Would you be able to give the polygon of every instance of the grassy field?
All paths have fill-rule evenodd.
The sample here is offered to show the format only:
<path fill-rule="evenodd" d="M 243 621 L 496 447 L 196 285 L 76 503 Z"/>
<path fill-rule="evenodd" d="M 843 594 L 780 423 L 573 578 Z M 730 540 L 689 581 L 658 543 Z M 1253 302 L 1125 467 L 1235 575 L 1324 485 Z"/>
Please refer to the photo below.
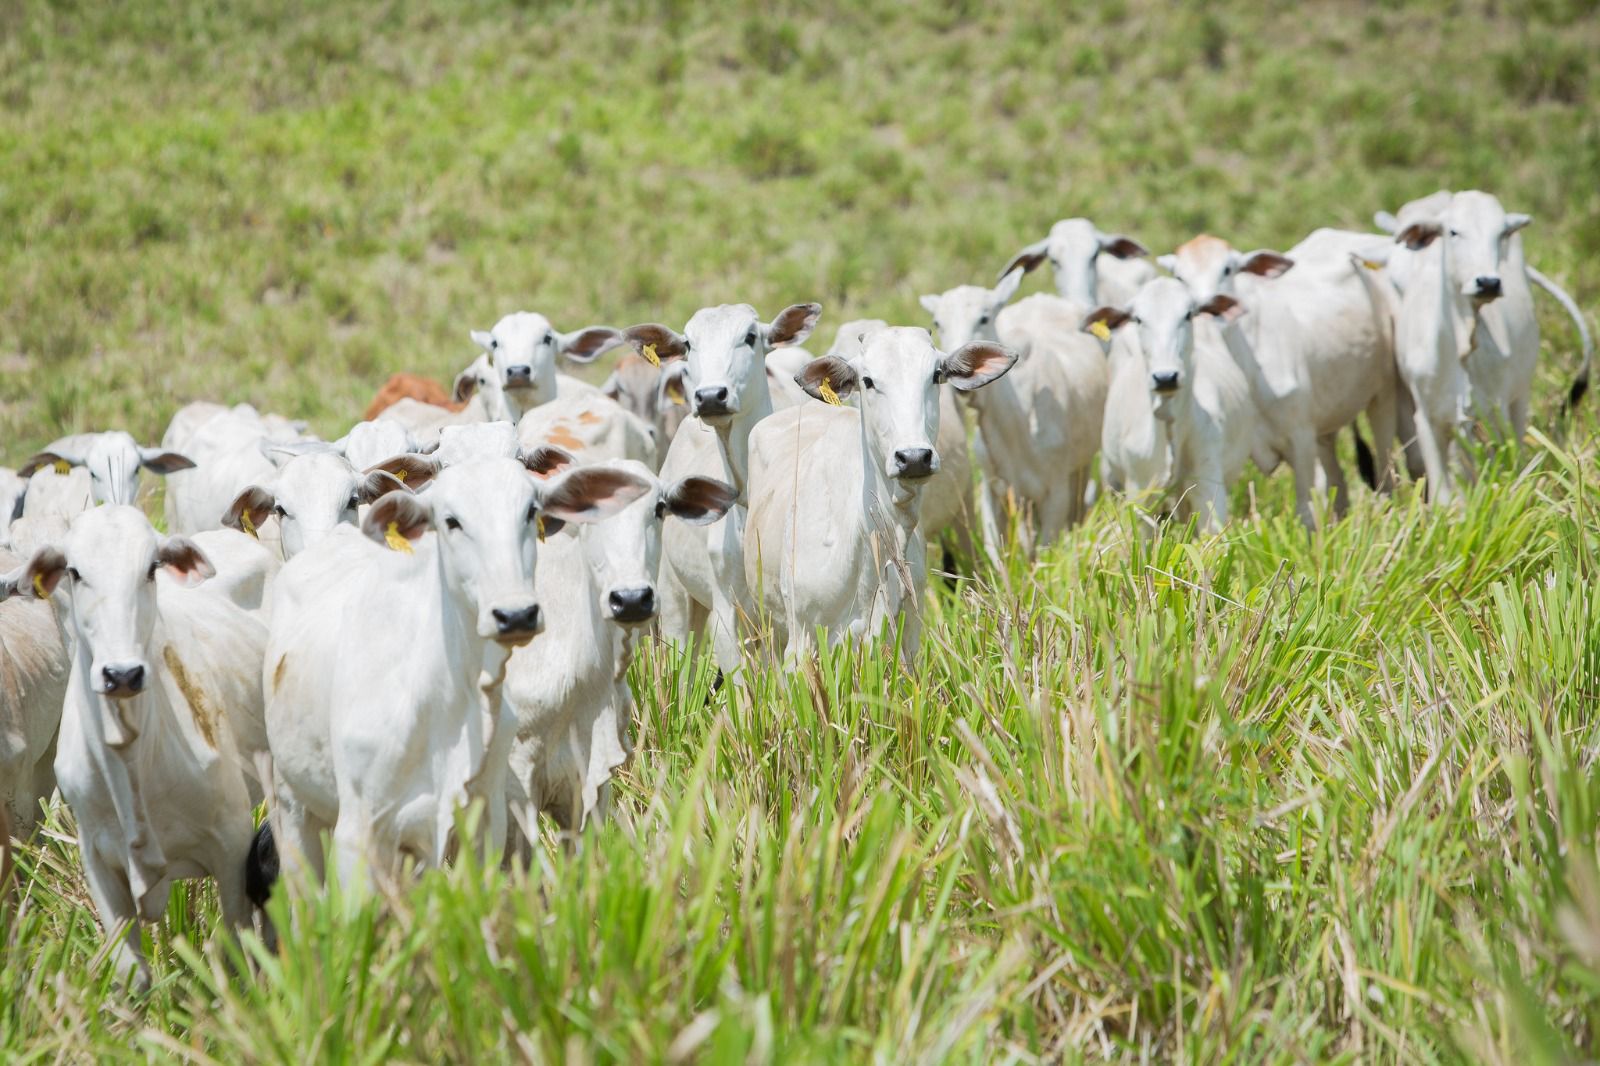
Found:
<path fill-rule="evenodd" d="M 655 648 L 636 666 L 638 751 L 621 784 L 619 817 L 570 854 L 552 839 L 527 873 L 457 867 L 385 902 L 330 899 L 302 909 L 279 956 L 213 942 L 213 895 L 184 888 L 151 936 L 159 983 L 141 1007 L 111 987 L 64 810 L 20 861 L 21 889 L 0 919 L 0 1054 L 6 1060 L 381 1061 L 1077 1061 L 1570 1061 L 1594 1055 L 1600 1018 L 1600 614 L 1594 592 L 1599 462 L 1593 406 L 1558 432 L 1556 411 L 1577 360 L 1569 323 L 1542 302 L 1546 340 L 1534 439 L 1517 455 L 1479 456 L 1483 479 L 1450 511 L 1359 494 L 1348 521 L 1309 538 L 1294 521 L 1284 474 L 1240 489 L 1241 519 L 1217 538 L 1160 530 L 1111 505 L 1046 556 L 933 593 L 923 662 L 908 674 L 875 653 L 836 652 L 793 678 L 762 672 L 712 695 L 707 667 Z M 515 308 L 542 310 L 560 326 L 682 320 L 704 303 L 823 301 L 822 348 L 838 323 L 863 314 L 921 324 L 916 295 L 982 279 L 1057 218 L 1082 214 L 1164 251 L 1204 228 L 1244 248 L 1289 246 L 1318 224 L 1366 227 L 1372 211 L 1444 187 L 1484 187 L 1533 217 L 1528 255 L 1591 309 L 1600 303 L 1600 23 L 1588 0 L 1168 7 L 1143 0 L 734 5 L 387 2 L 0 2 L 0 461 L 16 463 L 62 432 L 122 426 L 151 442 L 185 400 L 247 400 L 339 434 L 395 368 L 449 377 L 475 354 L 466 333 Z"/>

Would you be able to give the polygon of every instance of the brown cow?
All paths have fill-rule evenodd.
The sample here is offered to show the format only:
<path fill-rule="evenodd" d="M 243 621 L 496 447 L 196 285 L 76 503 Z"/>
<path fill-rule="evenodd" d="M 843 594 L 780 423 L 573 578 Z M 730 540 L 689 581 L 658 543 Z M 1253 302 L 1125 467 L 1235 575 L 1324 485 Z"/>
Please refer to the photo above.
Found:
<path fill-rule="evenodd" d="M 366 410 L 364 418 L 369 421 L 375 419 L 380 413 L 400 400 L 407 398 L 457 412 L 465 407 L 465 402 L 455 402 L 443 386 L 434 379 L 406 372 L 393 373 L 380 389 Z"/>

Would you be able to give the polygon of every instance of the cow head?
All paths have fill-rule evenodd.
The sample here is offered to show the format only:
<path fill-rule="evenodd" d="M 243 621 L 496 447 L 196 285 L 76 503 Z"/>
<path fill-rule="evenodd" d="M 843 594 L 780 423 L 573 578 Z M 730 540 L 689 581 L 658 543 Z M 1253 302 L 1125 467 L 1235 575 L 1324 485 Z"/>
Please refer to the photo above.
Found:
<path fill-rule="evenodd" d="M 1098 290 L 1098 256 L 1108 254 L 1124 259 L 1148 256 L 1148 250 L 1137 241 L 1124 235 L 1103 233 L 1086 218 L 1073 218 L 1058 221 L 1052 227 L 1047 237 L 1027 246 L 1012 259 L 1001 272 L 1001 279 L 1020 267 L 1025 273 L 1048 261 L 1052 267 L 1058 295 L 1083 307 L 1095 307 Z"/>
<path fill-rule="evenodd" d="M 437 532 L 435 548 L 446 583 L 475 611 L 477 635 L 509 645 L 526 644 L 544 627 L 534 588 L 534 570 L 541 517 L 547 529 L 560 522 L 595 522 L 610 516 L 648 492 L 652 483 L 629 471 L 600 467 L 579 467 L 542 481 L 537 475 L 549 471 L 548 449 L 540 448 L 521 461 L 501 458 L 472 460 L 442 469 L 426 493 L 390 492 L 375 501 L 362 523 L 363 532 L 381 544 L 408 546 L 430 530 Z"/>
<path fill-rule="evenodd" d="M 1083 329 L 1090 332 L 1097 323 L 1113 330 L 1131 324 L 1136 328 L 1141 352 L 1148 370 L 1148 385 L 1157 417 L 1171 419 L 1174 401 L 1187 393 L 1193 381 L 1193 323 L 1196 315 L 1205 314 L 1227 321 L 1242 313 L 1242 307 L 1234 297 L 1218 293 L 1204 304 L 1197 304 L 1184 284 L 1174 278 L 1156 278 L 1143 285 L 1127 308 L 1101 306 L 1085 319 Z"/>
<path fill-rule="evenodd" d="M 1264 278 L 1277 278 L 1293 267 L 1294 261 L 1277 252 L 1266 250 L 1241 253 L 1220 238 L 1202 234 L 1181 245 L 1174 253 L 1160 256 L 1157 263 L 1185 285 L 1198 305 L 1203 305 L 1219 294 L 1237 296 L 1235 281 L 1238 277 L 1246 274 Z"/>
<path fill-rule="evenodd" d="M 1506 212 L 1496 197 L 1479 191 L 1465 191 L 1449 196 L 1447 200 L 1431 197 L 1402 211 L 1402 221 L 1380 214 L 1379 223 L 1393 229 L 1396 241 L 1417 252 L 1438 240 L 1444 240 L 1444 263 L 1453 289 L 1478 306 L 1496 300 L 1503 293 L 1503 262 L 1511 236 L 1531 222 L 1530 215 Z"/>
<path fill-rule="evenodd" d="M 698 310 L 680 334 L 663 325 L 651 323 L 630 328 L 626 334 L 638 353 L 666 364 L 669 360 L 684 359 L 683 391 L 692 414 L 712 426 L 728 425 L 743 411 L 755 409 L 767 395 L 765 357 L 771 350 L 801 344 L 809 337 L 822 311 L 819 303 L 790 305 L 769 323 L 760 321 L 753 307 L 745 304 L 719 306 Z"/>
<path fill-rule="evenodd" d="M 387 470 L 359 471 L 330 444 L 310 443 L 298 445 L 263 445 L 262 449 L 278 468 L 272 481 L 250 486 L 241 491 L 221 517 L 223 526 L 254 534 L 268 518 L 277 517 L 284 558 L 290 558 L 327 537 L 339 524 L 356 524 L 358 507 L 392 490 L 419 487 L 414 479 L 408 484 Z"/>
<path fill-rule="evenodd" d="M 64 462 L 72 466 L 85 468 L 90 475 L 92 496 L 97 504 L 130 504 L 136 501 L 141 467 L 162 475 L 194 467 L 195 463 L 181 454 L 139 446 L 127 432 L 109 431 L 99 433 L 81 434 L 58 439 L 44 451 L 30 458 L 19 471 L 20 476 L 27 477 L 48 464 Z"/>
<path fill-rule="evenodd" d="M 516 423 L 527 410 L 557 397 L 556 356 L 560 355 L 584 364 L 623 341 L 622 334 L 608 327 L 595 326 L 571 333 L 559 333 L 543 315 L 522 311 L 502 317 L 490 331 L 473 330 L 470 335 L 484 353 L 456 378 L 454 398 L 461 403 L 477 392 L 481 392 L 489 418 Z"/>
<path fill-rule="evenodd" d="M 834 402 L 857 393 L 866 443 L 887 478 L 911 482 L 929 478 L 939 469 L 940 459 L 934 445 L 939 429 L 939 385 L 947 382 L 960 391 L 972 391 L 1004 375 L 1016 363 L 1016 353 L 994 342 L 978 341 L 967 344 L 948 356 L 936 349 L 926 329 L 898 326 L 866 334 L 859 354 L 849 360 L 829 355 L 808 364 L 795 379 L 810 396 Z"/>
<path fill-rule="evenodd" d="M 921 305 L 932 317 L 941 345 L 946 349 L 954 349 L 975 341 L 998 343 L 996 324 L 1000 312 L 1020 286 L 1024 271 L 1019 266 L 1006 273 L 993 290 L 971 285 L 958 286 L 941 294 L 925 295 L 920 298 Z"/>

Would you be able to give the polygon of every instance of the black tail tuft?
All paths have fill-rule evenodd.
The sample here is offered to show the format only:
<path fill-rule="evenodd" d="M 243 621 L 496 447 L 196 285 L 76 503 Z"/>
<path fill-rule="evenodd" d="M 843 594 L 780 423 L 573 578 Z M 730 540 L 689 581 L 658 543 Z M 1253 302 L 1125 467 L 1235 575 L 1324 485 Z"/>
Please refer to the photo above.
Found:
<path fill-rule="evenodd" d="M 1362 437 L 1358 429 L 1352 428 L 1354 439 L 1357 463 L 1360 475 L 1368 487 L 1375 490 L 1377 486 L 1377 471 L 1375 457 L 1369 446 Z"/>
<path fill-rule="evenodd" d="M 957 578 L 957 559 L 951 547 L 947 544 L 942 546 L 942 569 L 946 586 L 953 590 L 959 588 L 959 582 Z"/>
<path fill-rule="evenodd" d="M 1584 398 L 1589 388 L 1588 372 L 1584 371 L 1574 380 L 1570 388 L 1567 403 L 1568 412 L 1574 411 Z"/>
<path fill-rule="evenodd" d="M 279 858 L 269 820 L 263 822 L 252 839 L 245 866 L 245 888 L 247 896 L 258 909 L 264 907 L 279 876 Z"/>

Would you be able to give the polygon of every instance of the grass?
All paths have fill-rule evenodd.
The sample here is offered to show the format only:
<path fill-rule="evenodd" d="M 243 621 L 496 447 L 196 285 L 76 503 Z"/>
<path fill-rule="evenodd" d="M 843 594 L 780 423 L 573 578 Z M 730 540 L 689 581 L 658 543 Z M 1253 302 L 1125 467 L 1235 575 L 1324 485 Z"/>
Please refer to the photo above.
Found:
<path fill-rule="evenodd" d="M 1570 327 L 1544 303 L 1546 347 L 1536 423 L 1552 431 L 1515 455 L 1481 456 L 1482 477 L 1455 509 L 1358 495 L 1348 520 L 1308 538 L 1295 522 L 1284 475 L 1240 488 L 1235 525 L 1209 539 L 1108 506 L 1031 568 L 1019 560 L 931 597 L 924 656 L 913 674 L 876 651 L 836 651 L 792 678 L 762 671 L 713 695 L 707 666 L 658 647 L 636 665 L 638 752 L 621 780 L 618 818 L 570 852 L 548 840 L 526 873 L 457 865 L 394 899 L 303 904 L 280 956 L 245 941 L 256 974 L 216 940 L 213 893 L 186 886 L 150 937 L 159 983 L 141 1007 L 111 987 L 64 810 L 19 858 L 19 893 L 0 921 L 0 1055 L 10 1059 L 257 1061 L 1002 1060 L 1561 1062 L 1593 1056 L 1600 1015 L 1600 610 L 1594 602 L 1597 454 L 1592 410 L 1556 435 L 1556 411 L 1574 362 Z M 864 314 L 920 323 L 917 294 L 985 278 L 1057 217 L 1081 213 L 1162 251 L 1204 228 L 1246 247 L 1290 245 L 1316 224 L 1364 226 L 1371 211 L 1442 187 L 1486 187 L 1535 217 L 1528 254 L 1591 308 L 1600 294 L 1600 126 L 1593 61 L 1600 23 L 1581 1 L 1167 8 L 1148 1 L 700 6 L 677 3 L 327 5 L 146 0 L 118 6 L 18 0 L 0 8 L 0 454 L 15 463 L 61 432 L 121 425 L 150 441 L 186 399 L 250 400 L 340 433 L 391 369 L 450 375 L 473 355 L 465 332 L 519 306 L 545 311 L 564 330 L 590 322 L 681 321 L 702 303 L 824 301 L 824 327 Z"/>

